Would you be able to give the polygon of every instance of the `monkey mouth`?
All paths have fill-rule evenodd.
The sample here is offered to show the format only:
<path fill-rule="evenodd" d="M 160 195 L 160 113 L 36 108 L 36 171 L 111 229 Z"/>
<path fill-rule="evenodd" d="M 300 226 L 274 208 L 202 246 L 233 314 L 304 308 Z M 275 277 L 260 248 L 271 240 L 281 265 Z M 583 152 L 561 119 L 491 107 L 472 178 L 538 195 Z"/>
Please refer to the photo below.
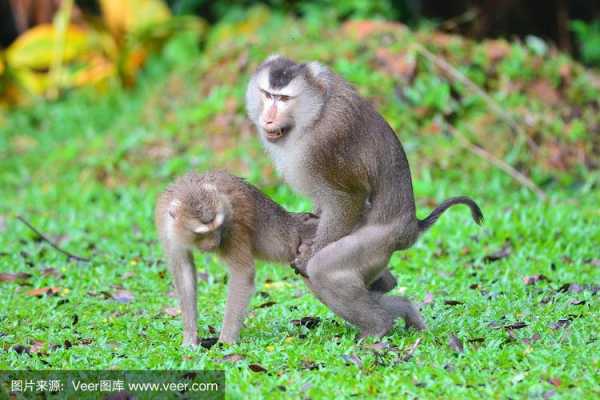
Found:
<path fill-rule="evenodd" d="M 275 142 L 285 136 L 291 130 L 291 126 L 286 126 L 271 130 L 265 130 L 265 135 L 267 140 L 271 142 Z"/>

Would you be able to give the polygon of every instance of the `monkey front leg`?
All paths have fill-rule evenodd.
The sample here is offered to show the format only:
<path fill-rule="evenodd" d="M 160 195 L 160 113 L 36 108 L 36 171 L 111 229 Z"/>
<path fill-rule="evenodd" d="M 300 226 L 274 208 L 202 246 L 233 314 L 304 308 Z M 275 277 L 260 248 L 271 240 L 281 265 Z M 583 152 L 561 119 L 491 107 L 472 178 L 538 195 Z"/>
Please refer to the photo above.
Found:
<path fill-rule="evenodd" d="M 196 271 L 191 252 L 184 249 L 171 249 L 169 256 L 169 267 L 173 275 L 175 287 L 180 304 L 182 315 L 184 328 L 183 335 L 183 346 L 194 346 L 198 344 L 197 335 L 197 285 Z"/>
<path fill-rule="evenodd" d="M 231 263 L 229 270 L 230 275 L 227 293 L 227 300 L 225 313 L 219 341 L 226 343 L 234 343 L 239 339 L 239 335 L 247 310 L 247 308 L 255 289 L 255 285 L 254 281 L 255 275 L 255 270 L 254 263 L 250 261 L 250 264 L 245 264 Z"/>

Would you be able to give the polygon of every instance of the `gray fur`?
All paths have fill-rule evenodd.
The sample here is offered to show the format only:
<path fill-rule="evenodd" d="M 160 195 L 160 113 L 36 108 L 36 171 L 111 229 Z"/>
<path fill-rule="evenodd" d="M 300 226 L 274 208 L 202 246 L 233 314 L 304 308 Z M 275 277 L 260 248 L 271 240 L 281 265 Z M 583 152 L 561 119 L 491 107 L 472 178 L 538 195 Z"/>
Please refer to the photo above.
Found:
<path fill-rule="evenodd" d="M 257 83 L 279 59 L 275 56 L 259 67 L 249 84 L 246 96 L 249 116 L 256 125 L 263 144 L 286 181 L 297 191 L 313 199 L 320 212 L 320 219 L 312 248 L 299 256 L 295 261 L 296 269 L 307 275 L 317 297 L 343 318 L 359 327 L 362 336 L 381 336 L 389 331 L 396 316 L 402 316 L 408 325 L 421 329 L 426 328 L 417 310 L 408 300 L 394 298 L 369 289 L 394 287 L 376 280 L 382 276 L 389 280 L 388 261 L 394 251 L 411 247 L 429 223 L 422 223 L 417 219 L 410 170 L 405 153 L 396 135 L 381 115 L 344 80 L 327 68 L 314 62 L 308 64 L 290 81 L 290 85 L 305 88 L 297 97 L 294 111 L 288 111 L 287 120 L 293 120 L 293 128 L 285 136 L 274 142 L 265 140 L 265 131 L 260 119 L 262 111 L 260 98 L 257 94 Z M 472 200 L 465 202 L 459 198 L 434 211 L 435 216 L 424 220 L 432 223 L 450 205 L 461 203 L 478 208 Z M 288 60 L 280 62 L 289 69 L 294 68 Z"/>

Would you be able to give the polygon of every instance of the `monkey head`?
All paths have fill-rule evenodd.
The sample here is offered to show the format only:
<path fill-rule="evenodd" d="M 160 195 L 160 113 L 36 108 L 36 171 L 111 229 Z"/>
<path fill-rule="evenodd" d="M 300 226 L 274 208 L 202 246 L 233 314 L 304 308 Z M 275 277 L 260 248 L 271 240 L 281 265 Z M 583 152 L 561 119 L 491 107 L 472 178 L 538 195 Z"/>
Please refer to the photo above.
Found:
<path fill-rule="evenodd" d="M 213 185 L 205 184 L 199 187 L 189 188 L 183 193 L 179 193 L 169 204 L 168 214 L 172 221 L 171 227 L 187 246 L 197 248 L 204 251 L 213 251 L 219 248 L 223 239 L 223 233 L 229 210 L 227 198 L 219 193 Z"/>
<path fill-rule="evenodd" d="M 317 62 L 305 64 L 300 64 L 279 55 L 273 55 L 260 65 L 248 84 L 246 95 L 246 104 L 249 117 L 257 127 L 261 138 L 270 143 L 275 143 L 308 126 L 317 118 L 323 104 L 323 89 L 315 78 L 326 68 Z"/>

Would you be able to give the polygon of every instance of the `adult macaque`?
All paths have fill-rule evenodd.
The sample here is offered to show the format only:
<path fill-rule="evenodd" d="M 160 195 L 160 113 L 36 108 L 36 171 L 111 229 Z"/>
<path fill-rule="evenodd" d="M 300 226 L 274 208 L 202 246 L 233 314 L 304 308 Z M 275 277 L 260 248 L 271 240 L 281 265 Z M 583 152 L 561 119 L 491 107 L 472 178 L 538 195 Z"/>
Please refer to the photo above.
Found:
<path fill-rule="evenodd" d="M 225 315 L 219 341 L 230 343 L 237 341 L 249 301 L 254 291 L 255 259 L 274 261 L 288 264 L 296 257 L 300 247 L 309 245 L 315 231 L 317 218 L 309 213 L 289 213 L 242 179 L 220 171 L 199 175 L 191 172 L 179 178 L 159 196 L 155 211 L 155 221 L 180 302 L 184 326 L 183 345 L 197 345 L 197 317 L 196 272 L 192 255 L 194 249 L 216 253 L 228 266 L 230 275 Z"/>
<path fill-rule="evenodd" d="M 483 215 L 474 201 L 465 196 L 447 199 L 423 220 L 417 219 L 409 165 L 403 149 L 396 135 L 383 118 L 345 80 L 317 62 L 301 64 L 280 56 L 272 56 L 259 66 L 249 83 L 246 96 L 248 114 L 258 130 L 261 140 L 286 182 L 299 192 L 311 198 L 319 212 L 318 228 L 311 248 L 299 255 L 294 263 L 299 273 L 307 276 L 316 295 L 338 315 L 359 327 L 361 336 L 383 336 L 391 329 L 394 318 L 387 305 L 388 297 L 367 289 L 381 274 L 388 274 L 387 265 L 391 254 L 397 250 L 409 248 L 425 230 L 431 226 L 446 209 L 455 204 L 466 204 L 470 209 L 474 220 L 479 224 Z M 407 324 L 420 329 L 426 328 L 417 312 L 416 318 L 407 318 Z"/>

